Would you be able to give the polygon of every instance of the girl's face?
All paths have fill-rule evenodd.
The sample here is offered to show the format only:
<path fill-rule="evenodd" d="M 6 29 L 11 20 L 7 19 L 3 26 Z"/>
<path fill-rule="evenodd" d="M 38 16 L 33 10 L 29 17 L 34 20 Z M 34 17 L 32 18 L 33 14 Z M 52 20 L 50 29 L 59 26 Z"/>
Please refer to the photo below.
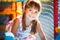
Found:
<path fill-rule="evenodd" d="M 34 6 L 32 7 L 26 8 L 25 10 L 26 16 L 26 20 L 27 18 L 29 22 L 30 21 L 35 20 L 38 16 L 38 8 L 35 8 Z"/>

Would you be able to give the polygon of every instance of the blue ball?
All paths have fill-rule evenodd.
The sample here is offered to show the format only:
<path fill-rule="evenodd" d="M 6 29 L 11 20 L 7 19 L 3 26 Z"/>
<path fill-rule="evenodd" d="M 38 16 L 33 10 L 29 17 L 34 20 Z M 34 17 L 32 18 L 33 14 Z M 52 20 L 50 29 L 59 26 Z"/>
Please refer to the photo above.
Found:
<path fill-rule="evenodd" d="M 60 40 L 60 34 L 58 34 L 56 38 L 56 40 Z"/>
<path fill-rule="evenodd" d="M 5 40 L 14 40 L 14 36 L 12 32 L 6 32 L 5 35 Z"/>
<path fill-rule="evenodd" d="M 11 36 L 7 36 L 6 35 L 5 40 L 13 40 L 15 39 Z"/>

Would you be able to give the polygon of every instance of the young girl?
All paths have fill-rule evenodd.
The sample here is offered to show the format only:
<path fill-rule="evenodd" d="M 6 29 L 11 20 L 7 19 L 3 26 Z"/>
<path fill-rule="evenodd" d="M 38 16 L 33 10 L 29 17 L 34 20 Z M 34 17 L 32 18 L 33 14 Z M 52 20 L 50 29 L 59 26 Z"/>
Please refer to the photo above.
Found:
<path fill-rule="evenodd" d="M 46 38 L 41 28 L 41 26 L 38 19 L 38 14 L 39 16 L 41 9 L 40 11 L 41 7 L 40 2 L 37 0 L 38 1 L 34 0 L 28 0 L 25 6 L 22 18 L 22 23 L 18 22 L 21 20 L 18 18 L 17 17 L 14 21 L 13 25 L 12 32 L 15 36 L 15 40 L 17 39 L 18 40 L 36 40 L 35 34 L 37 33 L 37 29 L 38 31 L 38 32 L 40 35 L 42 39 L 42 40 L 46 40 Z"/>

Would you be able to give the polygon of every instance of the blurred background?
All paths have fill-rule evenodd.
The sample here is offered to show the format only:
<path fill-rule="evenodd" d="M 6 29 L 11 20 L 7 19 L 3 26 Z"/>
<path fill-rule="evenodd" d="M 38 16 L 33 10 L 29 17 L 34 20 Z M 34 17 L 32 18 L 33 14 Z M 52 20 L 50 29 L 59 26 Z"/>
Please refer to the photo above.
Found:
<path fill-rule="evenodd" d="M 39 19 L 41 23 L 43 30 L 45 33 L 47 40 L 54 40 L 54 6 L 53 8 L 54 5 L 53 0 L 42 0 L 42 12 L 40 16 L 39 15 Z"/>

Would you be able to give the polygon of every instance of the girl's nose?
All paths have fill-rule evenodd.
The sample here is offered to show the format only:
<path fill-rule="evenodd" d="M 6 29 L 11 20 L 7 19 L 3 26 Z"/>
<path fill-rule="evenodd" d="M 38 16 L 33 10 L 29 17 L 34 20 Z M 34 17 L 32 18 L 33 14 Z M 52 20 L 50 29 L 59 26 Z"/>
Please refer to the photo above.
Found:
<path fill-rule="evenodd" d="M 34 11 L 32 11 L 32 14 L 34 14 Z"/>

